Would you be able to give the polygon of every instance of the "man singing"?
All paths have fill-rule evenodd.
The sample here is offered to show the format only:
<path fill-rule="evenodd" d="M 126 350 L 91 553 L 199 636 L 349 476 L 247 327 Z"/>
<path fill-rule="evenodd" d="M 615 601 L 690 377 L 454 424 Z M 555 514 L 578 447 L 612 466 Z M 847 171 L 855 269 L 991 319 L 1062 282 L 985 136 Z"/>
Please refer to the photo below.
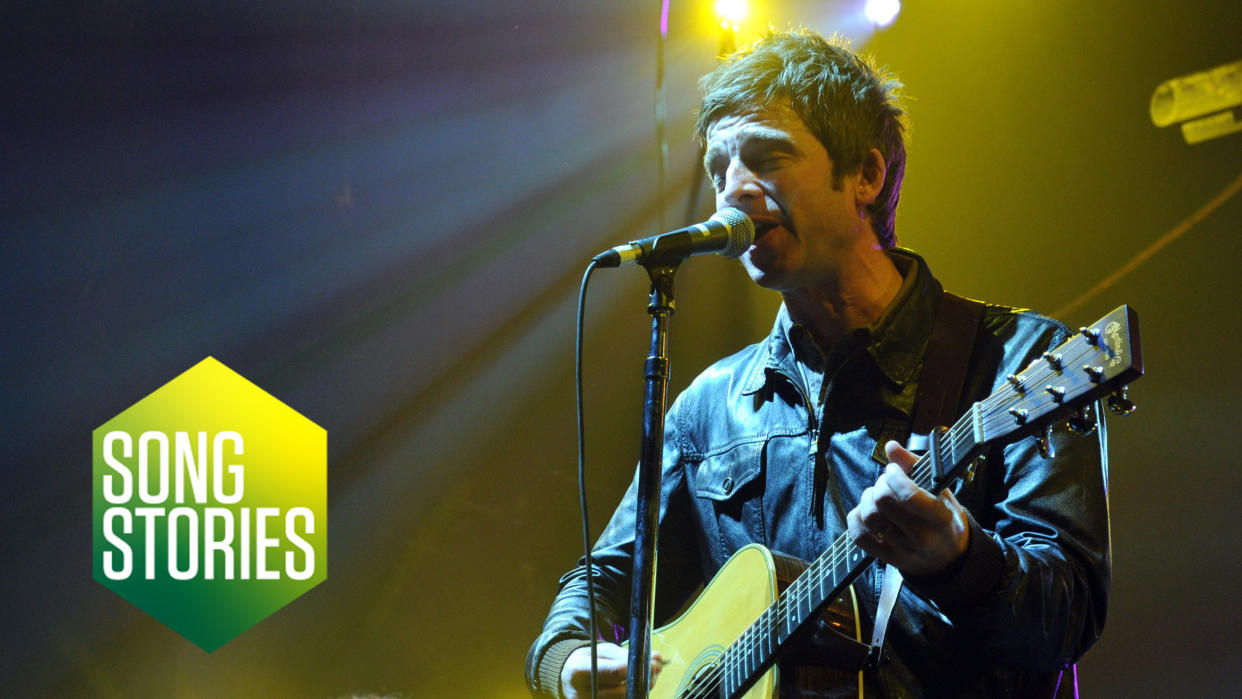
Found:
<path fill-rule="evenodd" d="M 951 492 L 929 493 L 908 477 L 919 397 L 935 352 L 947 353 L 960 365 L 952 414 L 935 416 L 945 425 L 1069 335 L 1064 325 L 1029 311 L 957 300 L 959 306 L 978 309 L 964 332 L 936 334 L 945 294 L 922 258 L 897 246 L 894 220 L 905 166 L 904 114 L 894 95 L 896 80 L 838 43 L 810 33 L 778 33 L 730 57 L 701 81 L 705 92 L 697 126 L 718 208 L 736 207 L 754 220 L 757 236 L 740 260 L 755 283 L 780 293 L 784 302 L 766 339 L 712 365 L 675 401 L 667 415 L 660 495 L 657 616 L 674 612 L 740 548 L 754 542 L 807 561 L 817 558 L 843 532 L 877 561 L 854 584 L 866 641 L 878 614 L 889 619 L 881 647 L 864 662 L 838 657 L 812 638 L 780 655 L 780 696 L 835 696 L 840 688 L 822 686 L 816 667 L 859 670 L 867 696 L 1022 697 L 1074 696 L 1073 664 L 1099 636 L 1104 623 L 1110 575 L 1107 509 L 1097 440 L 1071 437 L 1058 427 L 1042 452 L 1035 437 L 992 449 Z M 538 695 L 576 697 L 590 693 L 590 664 L 586 569 L 583 565 L 567 573 L 526 665 L 529 688 Z M 596 616 L 603 628 L 628 623 L 636 485 L 632 485 L 594 549 Z M 617 645 L 599 644 L 600 696 L 625 696 L 626 652 Z M 880 604 L 887 586 L 895 602 Z"/>

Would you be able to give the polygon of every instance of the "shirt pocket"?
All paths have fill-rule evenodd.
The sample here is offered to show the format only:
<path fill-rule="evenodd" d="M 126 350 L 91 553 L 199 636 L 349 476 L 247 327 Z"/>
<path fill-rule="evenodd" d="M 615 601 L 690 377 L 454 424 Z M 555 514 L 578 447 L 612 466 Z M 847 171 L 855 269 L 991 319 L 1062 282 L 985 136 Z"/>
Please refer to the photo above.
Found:
<path fill-rule="evenodd" d="M 695 494 L 699 497 L 717 501 L 725 501 L 731 499 L 759 476 L 761 471 L 764 439 L 739 444 L 703 459 L 696 470 Z"/>
<path fill-rule="evenodd" d="M 704 532 L 709 534 L 708 544 L 717 563 L 721 563 L 740 547 L 753 542 L 763 542 L 765 538 L 762 510 L 762 466 L 765 439 L 739 443 L 705 457 L 695 468 L 692 492 Z"/>

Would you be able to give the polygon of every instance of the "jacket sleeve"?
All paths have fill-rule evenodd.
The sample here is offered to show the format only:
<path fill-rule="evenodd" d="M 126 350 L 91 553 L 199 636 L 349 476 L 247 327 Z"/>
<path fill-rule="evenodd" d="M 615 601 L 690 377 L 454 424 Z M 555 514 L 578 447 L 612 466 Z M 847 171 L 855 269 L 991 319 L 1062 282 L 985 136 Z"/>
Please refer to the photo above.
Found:
<path fill-rule="evenodd" d="M 679 561 L 677 566 L 661 567 L 658 572 L 655 613 L 657 620 L 677 609 L 699 583 L 695 574 L 700 569 L 696 538 L 687 519 L 690 515 L 676 427 L 680 401 L 673 404 L 666 418 L 659 509 L 658 542 L 660 560 Z M 638 484 L 637 473 L 603 533 L 592 548 L 597 627 L 603 641 L 620 643 L 628 639 L 629 612 Z M 553 602 L 542 631 L 528 653 L 526 667 L 528 686 L 533 696 L 559 697 L 560 672 L 568 656 L 576 649 L 590 644 L 586 562 L 582 558 L 576 567 L 561 577 L 559 592 Z"/>
<path fill-rule="evenodd" d="M 969 550 L 961 562 L 949 573 L 934 580 L 906 579 L 912 590 L 938 607 L 957 627 L 978 637 L 983 650 L 999 664 L 1045 671 L 1059 670 L 1078 660 L 1098 638 L 1104 625 L 1111 575 L 1109 519 L 1101 457 L 1104 446 L 1096 434 L 1087 437 L 1070 434 L 1062 422 L 1052 433 L 1053 457 L 1041 456 L 1036 438 L 1029 437 L 1002 448 L 991 449 L 975 481 L 960 489 L 959 498 L 972 514 Z"/>

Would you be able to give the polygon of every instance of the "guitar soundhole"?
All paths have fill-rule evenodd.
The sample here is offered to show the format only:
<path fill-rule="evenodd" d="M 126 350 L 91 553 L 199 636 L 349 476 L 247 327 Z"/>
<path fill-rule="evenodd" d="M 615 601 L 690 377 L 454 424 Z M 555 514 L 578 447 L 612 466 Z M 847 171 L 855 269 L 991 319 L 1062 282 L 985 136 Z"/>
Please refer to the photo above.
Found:
<path fill-rule="evenodd" d="M 707 649 L 694 660 L 692 668 L 684 674 L 682 686 L 678 689 L 676 696 L 682 699 L 697 699 L 711 697 L 723 697 L 724 689 L 721 682 L 721 668 L 720 664 L 723 654 L 723 648 L 716 647 Z"/>

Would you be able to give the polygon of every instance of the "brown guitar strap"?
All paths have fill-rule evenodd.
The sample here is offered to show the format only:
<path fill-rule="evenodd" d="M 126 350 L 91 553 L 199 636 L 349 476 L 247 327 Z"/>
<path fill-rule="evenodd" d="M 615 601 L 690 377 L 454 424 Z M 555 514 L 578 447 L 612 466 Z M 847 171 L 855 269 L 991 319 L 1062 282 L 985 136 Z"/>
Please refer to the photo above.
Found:
<path fill-rule="evenodd" d="M 952 424 L 955 420 L 971 352 L 985 305 L 980 302 L 944 292 L 926 352 L 917 390 L 911 431 L 916 434 L 929 434 L 935 427 Z M 892 565 L 884 565 L 883 579 L 866 667 L 875 667 L 881 661 L 885 632 L 902 584 L 902 574 Z"/>

